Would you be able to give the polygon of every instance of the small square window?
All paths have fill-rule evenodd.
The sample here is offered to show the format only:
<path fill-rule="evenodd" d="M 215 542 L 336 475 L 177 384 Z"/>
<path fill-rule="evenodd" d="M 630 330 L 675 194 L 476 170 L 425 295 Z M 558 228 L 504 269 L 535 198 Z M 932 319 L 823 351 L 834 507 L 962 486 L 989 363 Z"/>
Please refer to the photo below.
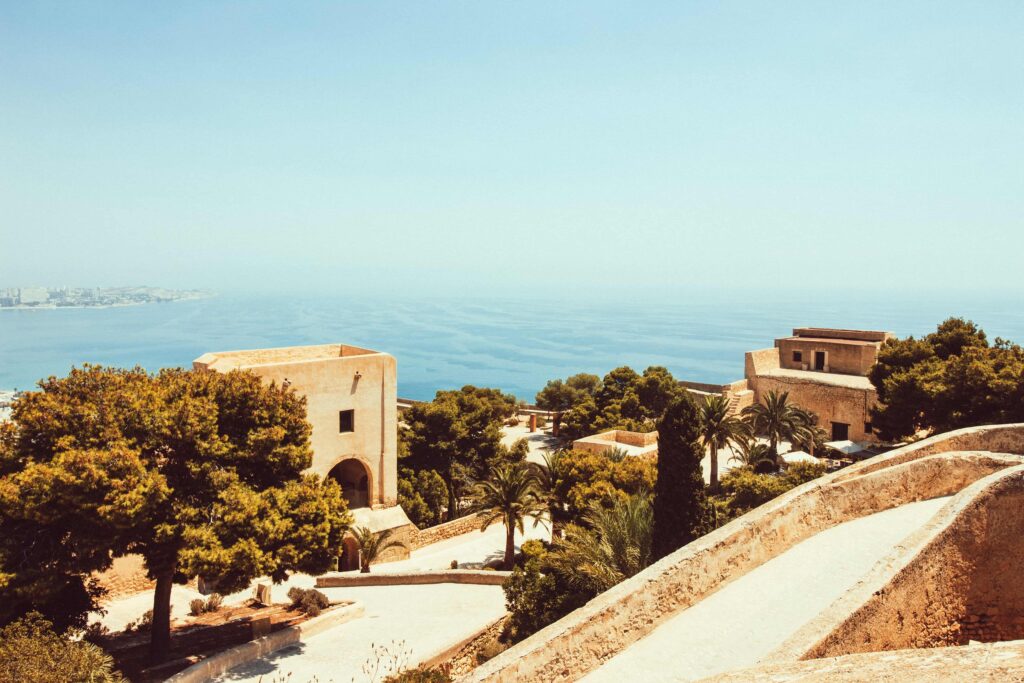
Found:
<path fill-rule="evenodd" d="M 796 363 L 802 362 L 802 352 L 800 351 L 793 351 L 792 355 L 793 361 L 794 362 L 798 362 Z"/>
<path fill-rule="evenodd" d="M 866 434 L 871 434 L 873 431 L 873 424 L 869 421 L 868 421 L 864 423 L 864 430 Z"/>
<path fill-rule="evenodd" d="M 339 412 L 339 430 L 341 433 L 354 432 L 354 410 L 345 410 Z"/>

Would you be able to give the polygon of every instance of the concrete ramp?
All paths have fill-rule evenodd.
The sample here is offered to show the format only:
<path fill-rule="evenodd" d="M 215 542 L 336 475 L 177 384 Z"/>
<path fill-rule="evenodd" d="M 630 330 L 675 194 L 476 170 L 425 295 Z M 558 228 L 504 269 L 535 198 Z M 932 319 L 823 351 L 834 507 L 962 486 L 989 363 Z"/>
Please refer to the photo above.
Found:
<path fill-rule="evenodd" d="M 590 683 L 618 683 L 625 680 L 662 681 L 689 681 L 757 663 L 843 595 L 906 538 L 929 521 L 949 498 L 944 497 L 902 506 L 843 523 L 816 534 L 746 574 L 671 619 L 582 679 Z"/>

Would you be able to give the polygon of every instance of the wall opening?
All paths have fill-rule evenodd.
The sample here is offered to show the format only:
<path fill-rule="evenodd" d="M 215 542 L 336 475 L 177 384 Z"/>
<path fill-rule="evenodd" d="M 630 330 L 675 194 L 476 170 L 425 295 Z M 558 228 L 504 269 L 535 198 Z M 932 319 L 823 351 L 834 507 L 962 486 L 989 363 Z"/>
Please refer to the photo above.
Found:
<path fill-rule="evenodd" d="M 354 458 L 350 458 L 341 461 L 330 470 L 328 476 L 334 479 L 341 485 L 343 494 L 350 509 L 370 506 L 370 486 L 369 481 L 370 473 L 362 462 Z"/>

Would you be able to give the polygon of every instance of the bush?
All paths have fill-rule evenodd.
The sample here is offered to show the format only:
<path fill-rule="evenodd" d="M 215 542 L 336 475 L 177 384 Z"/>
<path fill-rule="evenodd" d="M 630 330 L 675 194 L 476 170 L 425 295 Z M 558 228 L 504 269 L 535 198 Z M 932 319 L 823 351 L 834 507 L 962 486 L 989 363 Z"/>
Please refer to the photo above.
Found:
<path fill-rule="evenodd" d="M 52 624 L 37 613 L 32 613 L 0 629 L 0 683 L 65 683 L 69 681 L 88 681 L 92 683 L 121 683 L 125 679 L 115 670 L 112 658 L 98 646 L 89 642 L 77 641 L 58 635 L 53 631 Z"/>
<path fill-rule="evenodd" d="M 223 598 L 219 593 L 212 593 L 206 601 L 201 598 L 197 598 L 190 601 L 190 614 L 194 616 L 198 616 L 204 613 L 218 611 L 222 604 Z"/>
<path fill-rule="evenodd" d="M 291 607 L 299 610 L 311 617 L 318 616 L 322 610 L 327 608 L 330 604 L 328 597 L 323 593 L 315 589 L 305 589 L 298 587 L 292 587 L 288 592 L 288 596 L 291 601 Z"/>
<path fill-rule="evenodd" d="M 126 623 L 124 630 L 126 632 L 147 632 L 152 628 L 153 610 L 147 610 L 139 619 Z M 170 609 L 170 613 L 173 613 L 173 604 Z"/>
<path fill-rule="evenodd" d="M 728 506 L 736 513 L 741 513 L 759 506 L 792 488 L 791 484 L 782 477 L 771 474 L 764 474 L 756 473 L 746 468 L 737 468 L 726 473 L 721 480 L 721 488 L 723 493 L 730 497 Z"/>
<path fill-rule="evenodd" d="M 219 610 L 222 605 L 223 597 L 221 594 L 214 592 L 208 598 L 204 608 L 206 612 L 215 612 Z"/>

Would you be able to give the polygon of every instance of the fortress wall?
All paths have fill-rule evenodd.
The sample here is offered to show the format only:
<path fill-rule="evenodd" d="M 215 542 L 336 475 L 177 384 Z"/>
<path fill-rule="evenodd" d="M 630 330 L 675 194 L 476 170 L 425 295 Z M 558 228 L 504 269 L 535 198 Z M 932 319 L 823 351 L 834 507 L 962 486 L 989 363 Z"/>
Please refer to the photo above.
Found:
<path fill-rule="evenodd" d="M 1024 505 L 1024 466 L 1020 465 L 983 478 L 960 493 L 943 508 L 930 523 L 913 535 L 854 589 L 802 629 L 766 660 L 776 662 L 824 658 L 863 652 L 962 645 L 972 640 L 992 641 L 1024 638 L 1024 586 L 1019 579 L 1019 560 L 1024 544 L 1024 518 L 1018 513 Z"/>
<path fill-rule="evenodd" d="M 1020 457 L 979 454 L 954 454 L 928 459 L 918 452 L 904 462 L 839 479 L 835 473 L 800 486 L 662 559 L 636 576 L 617 585 L 564 618 L 542 630 L 472 672 L 462 681 L 575 680 L 651 632 L 664 620 L 815 533 L 840 523 L 910 502 L 954 494 L 978 479 L 1021 462 Z M 1024 443 L 1024 426 L 1017 426 L 1019 439 Z"/>
<path fill-rule="evenodd" d="M 986 451 L 998 453 L 1024 454 L 1024 423 L 971 427 L 940 434 L 869 459 L 840 471 L 832 475 L 835 481 L 841 481 L 938 453 L 957 451 Z"/>

